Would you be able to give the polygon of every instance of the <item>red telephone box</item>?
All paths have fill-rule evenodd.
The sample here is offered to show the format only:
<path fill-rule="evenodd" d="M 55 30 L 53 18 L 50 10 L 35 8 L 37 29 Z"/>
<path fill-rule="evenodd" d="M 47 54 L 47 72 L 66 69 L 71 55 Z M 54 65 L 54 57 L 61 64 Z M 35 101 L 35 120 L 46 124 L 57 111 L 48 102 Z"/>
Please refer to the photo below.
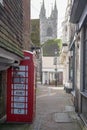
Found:
<path fill-rule="evenodd" d="M 33 121 L 35 114 L 35 104 L 36 106 L 35 101 L 36 101 L 35 98 L 35 67 L 33 53 L 28 51 L 24 51 L 24 61 L 23 59 L 18 67 L 12 67 L 8 69 L 7 76 L 7 122 L 33 122 Z"/>

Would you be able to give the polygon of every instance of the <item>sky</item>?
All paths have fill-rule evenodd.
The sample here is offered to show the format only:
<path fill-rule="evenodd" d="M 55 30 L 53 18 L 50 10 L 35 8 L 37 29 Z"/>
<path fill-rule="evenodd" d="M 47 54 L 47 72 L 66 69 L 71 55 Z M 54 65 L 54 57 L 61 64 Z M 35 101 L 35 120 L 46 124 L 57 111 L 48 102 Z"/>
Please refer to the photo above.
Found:
<path fill-rule="evenodd" d="M 62 30 L 61 25 L 63 21 L 65 16 L 65 12 L 67 3 L 67 0 L 56 0 L 58 12 L 58 33 L 59 37 L 58 35 L 59 38 L 61 36 L 61 32 Z M 39 15 L 42 3 L 43 3 L 43 0 L 31 0 L 31 19 L 38 19 L 39 17 Z M 49 18 L 51 11 L 53 5 L 54 8 L 55 0 L 44 0 L 46 11 L 47 18 L 48 16 Z"/>

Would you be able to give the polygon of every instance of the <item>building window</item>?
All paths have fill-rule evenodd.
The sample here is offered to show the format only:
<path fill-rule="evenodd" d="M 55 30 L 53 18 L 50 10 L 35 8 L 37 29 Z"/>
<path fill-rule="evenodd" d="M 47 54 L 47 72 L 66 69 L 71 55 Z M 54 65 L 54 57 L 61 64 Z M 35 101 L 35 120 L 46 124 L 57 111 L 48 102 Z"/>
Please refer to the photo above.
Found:
<path fill-rule="evenodd" d="M 53 34 L 52 28 L 50 27 L 48 27 L 47 32 L 47 36 L 50 36 L 50 38 Z"/>
<path fill-rule="evenodd" d="M 87 90 L 87 25 L 85 25 L 84 30 L 84 52 L 83 50 L 84 54 L 84 60 L 83 65 L 84 65 L 83 69 L 84 75 L 83 76 L 84 86 L 83 84 L 84 88 L 83 88 L 86 92 Z"/>
<path fill-rule="evenodd" d="M 0 2 L 3 6 L 3 0 L 0 0 Z"/>

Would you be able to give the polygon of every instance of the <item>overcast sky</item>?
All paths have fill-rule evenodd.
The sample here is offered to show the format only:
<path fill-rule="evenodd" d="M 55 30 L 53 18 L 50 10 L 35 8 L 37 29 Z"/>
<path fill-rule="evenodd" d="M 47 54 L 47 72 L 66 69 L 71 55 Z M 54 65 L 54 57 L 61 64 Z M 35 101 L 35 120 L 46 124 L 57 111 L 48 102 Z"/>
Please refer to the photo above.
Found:
<path fill-rule="evenodd" d="M 58 32 L 60 36 L 61 34 L 60 35 L 61 30 L 61 23 L 64 19 L 65 11 L 67 3 L 67 0 L 56 0 L 57 4 L 58 12 Z M 40 9 L 43 2 L 43 0 L 31 0 L 31 19 L 35 19 L 39 18 Z M 52 6 L 54 7 L 55 0 L 44 0 L 45 4 L 46 12 L 47 18 L 49 16 L 51 12 Z"/>

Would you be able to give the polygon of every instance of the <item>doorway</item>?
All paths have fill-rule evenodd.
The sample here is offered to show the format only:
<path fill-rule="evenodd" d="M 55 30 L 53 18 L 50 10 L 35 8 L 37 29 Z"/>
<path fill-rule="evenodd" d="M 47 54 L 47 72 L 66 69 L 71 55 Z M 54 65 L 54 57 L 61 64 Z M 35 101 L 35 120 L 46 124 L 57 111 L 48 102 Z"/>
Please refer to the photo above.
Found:
<path fill-rule="evenodd" d="M 2 118 L 6 113 L 6 71 L 0 71 L 0 118 Z"/>

